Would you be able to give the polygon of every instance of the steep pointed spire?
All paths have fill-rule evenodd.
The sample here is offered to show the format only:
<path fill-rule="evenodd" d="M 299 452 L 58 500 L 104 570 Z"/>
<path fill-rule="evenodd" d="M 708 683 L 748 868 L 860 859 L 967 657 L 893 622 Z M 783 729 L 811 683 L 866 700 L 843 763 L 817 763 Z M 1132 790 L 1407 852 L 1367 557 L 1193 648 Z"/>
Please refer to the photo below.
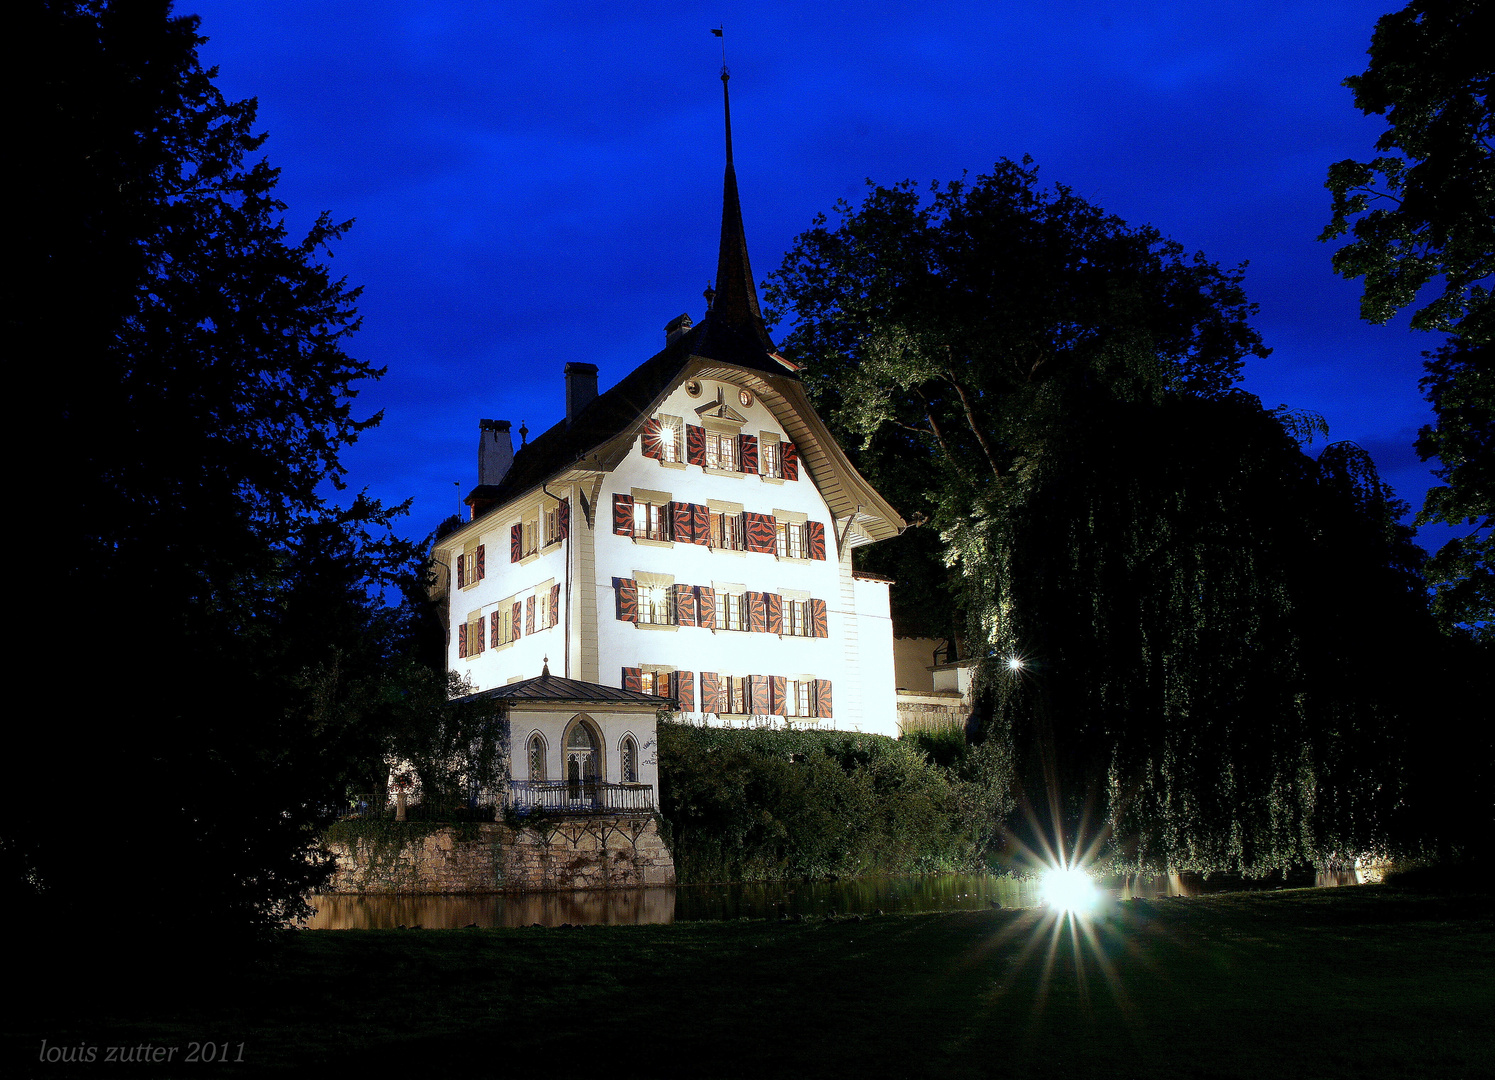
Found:
<path fill-rule="evenodd" d="M 713 358 L 738 362 L 748 358 L 755 367 L 777 349 L 768 334 L 762 317 L 748 253 L 733 157 L 728 71 L 724 64 L 722 72 L 725 130 L 725 169 L 722 220 L 717 275 L 704 337 L 699 348 L 702 354 Z"/>

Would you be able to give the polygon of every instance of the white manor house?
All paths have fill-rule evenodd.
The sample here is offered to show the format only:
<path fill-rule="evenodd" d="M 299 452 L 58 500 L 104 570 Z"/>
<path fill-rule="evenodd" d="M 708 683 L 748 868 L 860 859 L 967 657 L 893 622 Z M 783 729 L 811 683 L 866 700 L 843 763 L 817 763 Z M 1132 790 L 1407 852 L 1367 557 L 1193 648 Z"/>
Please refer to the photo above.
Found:
<path fill-rule="evenodd" d="M 728 111 L 725 186 L 718 270 L 701 322 L 680 315 L 666 327 L 664 349 L 600 394 L 595 365 L 574 362 L 564 365 L 566 416 L 515 451 L 509 421 L 481 420 L 478 484 L 465 499 L 471 519 L 437 539 L 434 551 L 446 613 L 448 665 L 509 716 L 514 785 L 587 780 L 654 788 L 654 709 L 662 706 L 695 723 L 736 726 L 805 725 L 896 736 L 901 732 L 887 579 L 853 571 L 853 549 L 898 535 L 905 522 L 853 467 L 811 406 L 796 365 L 779 355 L 762 319 L 749 261 L 733 167 Z"/>

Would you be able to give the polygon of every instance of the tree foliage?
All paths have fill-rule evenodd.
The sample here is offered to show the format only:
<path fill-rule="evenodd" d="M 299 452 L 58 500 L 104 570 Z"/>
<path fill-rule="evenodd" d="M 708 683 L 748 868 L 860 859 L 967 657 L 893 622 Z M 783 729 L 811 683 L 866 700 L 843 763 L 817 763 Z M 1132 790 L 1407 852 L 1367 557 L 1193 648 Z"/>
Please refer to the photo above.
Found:
<path fill-rule="evenodd" d="M 793 325 L 784 342 L 861 469 L 906 513 L 924 513 L 937 534 L 964 653 L 980 660 L 988 711 L 983 736 L 1011 747 L 1018 790 L 1039 833 L 1110 835 L 1112 857 L 1139 867 L 1257 872 L 1389 843 L 1405 797 L 1408 726 L 1426 701 L 1407 672 L 1430 660 L 1417 551 L 1396 519 L 1401 509 L 1359 448 L 1334 443 L 1315 460 L 1301 448 L 1324 431 L 1321 419 L 1285 408 L 1270 411 L 1234 387 L 1246 355 L 1265 355 L 1237 271 L 1225 271 L 1145 227 L 1132 227 L 1058 187 L 1043 190 L 1026 160 L 968 182 L 933 186 L 926 201 L 911 184 L 873 188 L 860 208 L 841 204 L 834 229 L 822 218 L 796 241 L 768 292 Z"/>
<path fill-rule="evenodd" d="M 94 0 L 27 2 L 19 35 L 29 62 L 17 115 L 19 204 L 29 207 L 13 229 L 17 291 L 10 327 L 29 364 L 23 390 L 38 431 L 35 507 L 64 505 L 49 521 L 33 664 L 50 684 L 51 700 L 26 732 L 23 811 L 7 820 L 6 891 L 66 920 L 103 889 L 128 925 L 230 933 L 270 926 L 299 910 L 302 895 L 320 879 L 315 832 L 340 806 L 346 784 L 379 768 L 385 732 L 411 712 L 414 699 L 446 688 L 412 672 L 423 632 L 418 551 L 389 530 L 394 511 L 358 495 L 338 510 L 322 494 L 341 483 L 340 452 L 377 421 L 352 409 L 359 387 L 382 373 L 345 351 L 358 293 L 326 269 L 327 246 L 347 228 L 323 215 L 300 241 L 289 238 L 274 191 L 277 172 L 255 153 L 254 101 L 227 102 L 198 60 L 197 18 L 172 16 L 166 0 L 131 4 Z"/>

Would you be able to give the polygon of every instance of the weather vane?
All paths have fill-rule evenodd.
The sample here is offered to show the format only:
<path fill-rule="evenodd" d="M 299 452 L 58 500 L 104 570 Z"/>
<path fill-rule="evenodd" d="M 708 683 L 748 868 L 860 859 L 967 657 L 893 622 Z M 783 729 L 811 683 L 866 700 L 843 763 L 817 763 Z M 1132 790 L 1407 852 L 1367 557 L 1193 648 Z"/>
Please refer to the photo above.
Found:
<path fill-rule="evenodd" d="M 727 79 L 729 75 L 725 55 L 724 24 L 716 28 L 712 28 L 710 33 L 722 40 L 722 79 Z"/>

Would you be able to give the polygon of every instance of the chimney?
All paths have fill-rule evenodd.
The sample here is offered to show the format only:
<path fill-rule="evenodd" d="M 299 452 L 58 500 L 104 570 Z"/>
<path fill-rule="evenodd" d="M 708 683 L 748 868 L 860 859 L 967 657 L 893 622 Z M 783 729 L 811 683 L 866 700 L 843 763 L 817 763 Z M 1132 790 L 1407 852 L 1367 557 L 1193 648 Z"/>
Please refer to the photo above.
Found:
<path fill-rule="evenodd" d="M 667 345 L 673 342 L 693 327 L 691 316 L 687 313 L 674 318 L 665 328 L 666 340 Z"/>
<path fill-rule="evenodd" d="M 576 362 L 568 362 L 564 369 L 566 388 L 566 416 L 569 424 L 598 394 L 597 366 L 591 364 Z"/>
<path fill-rule="evenodd" d="M 480 424 L 480 442 L 478 468 L 478 485 L 494 486 L 501 483 L 511 466 L 514 454 L 510 430 L 512 422 L 505 420 L 481 419 Z"/>

